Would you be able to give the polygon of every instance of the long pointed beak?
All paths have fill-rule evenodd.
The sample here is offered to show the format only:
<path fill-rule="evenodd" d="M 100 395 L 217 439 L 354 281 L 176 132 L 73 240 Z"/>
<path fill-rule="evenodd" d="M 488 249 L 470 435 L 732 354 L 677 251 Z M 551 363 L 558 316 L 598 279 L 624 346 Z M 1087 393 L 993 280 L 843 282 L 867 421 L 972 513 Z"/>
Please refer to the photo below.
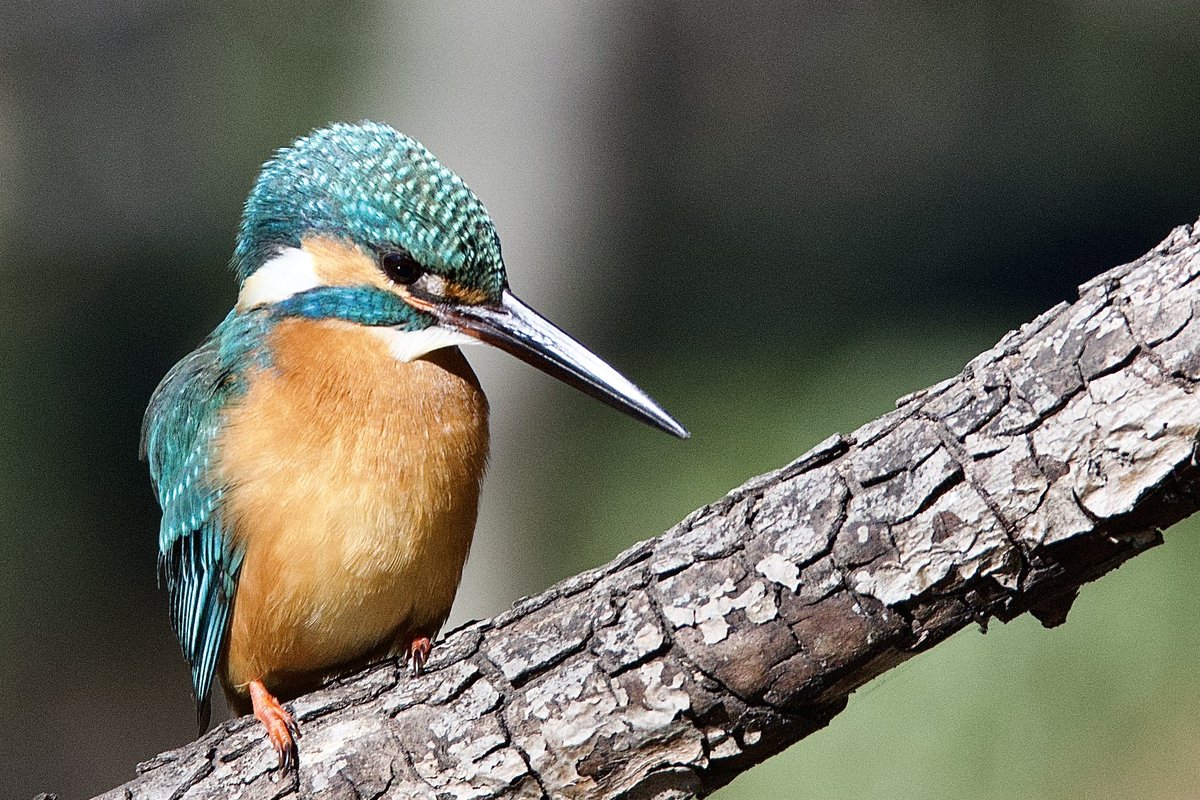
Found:
<path fill-rule="evenodd" d="M 689 432 L 657 403 L 634 384 L 570 336 L 505 289 L 499 305 L 485 304 L 478 305 L 422 302 L 422 307 L 437 317 L 442 324 L 459 330 L 507 352 L 618 410 L 643 422 L 680 438 L 689 438 Z"/>

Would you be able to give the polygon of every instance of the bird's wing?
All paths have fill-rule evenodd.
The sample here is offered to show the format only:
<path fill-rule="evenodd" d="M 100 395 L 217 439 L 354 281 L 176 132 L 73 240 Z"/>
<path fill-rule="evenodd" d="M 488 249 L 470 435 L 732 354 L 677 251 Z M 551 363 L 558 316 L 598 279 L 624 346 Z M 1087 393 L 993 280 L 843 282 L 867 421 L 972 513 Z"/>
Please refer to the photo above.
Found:
<path fill-rule="evenodd" d="M 190 666 L 201 730 L 207 728 L 210 711 L 210 690 L 225 638 L 242 555 L 234 546 L 221 518 L 222 498 L 227 488 L 214 482 L 211 467 L 223 409 L 244 390 L 242 373 L 247 331 L 237 330 L 239 322 L 233 314 L 198 348 L 178 363 L 166 376 L 152 395 L 143 423 L 141 446 L 163 512 L 159 538 L 159 567 L 168 589 L 172 624 Z"/>

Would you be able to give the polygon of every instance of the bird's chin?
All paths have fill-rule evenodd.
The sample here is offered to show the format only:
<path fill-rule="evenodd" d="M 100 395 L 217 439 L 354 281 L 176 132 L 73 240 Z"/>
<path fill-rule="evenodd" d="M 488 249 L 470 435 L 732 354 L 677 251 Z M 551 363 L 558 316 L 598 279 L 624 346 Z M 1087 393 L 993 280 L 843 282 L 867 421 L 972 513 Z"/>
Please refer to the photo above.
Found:
<path fill-rule="evenodd" d="M 400 362 L 411 362 L 433 351 L 449 347 L 480 343 L 478 339 L 455 330 L 438 325 L 434 325 L 427 328 L 414 331 L 383 327 L 370 328 L 371 333 L 382 340 L 387 346 L 390 354 Z"/>

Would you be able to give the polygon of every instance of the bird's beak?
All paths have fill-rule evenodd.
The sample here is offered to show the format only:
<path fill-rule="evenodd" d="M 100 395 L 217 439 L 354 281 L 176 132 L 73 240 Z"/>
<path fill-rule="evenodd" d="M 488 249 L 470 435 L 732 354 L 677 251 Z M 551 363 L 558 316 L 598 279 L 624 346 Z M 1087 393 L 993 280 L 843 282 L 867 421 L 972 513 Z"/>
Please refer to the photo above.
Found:
<path fill-rule="evenodd" d="M 690 434 L 685 428 L 642 390 L 566 333 L 505 289 L 499 304 L 478 304 L 438 302 L 431 297 L 410 297 L 410 301 L 436 316 L 441 324 L 453 328 L 499 348 L 622 412 L 650 425 L 680 438 L 688 438 Z"/>

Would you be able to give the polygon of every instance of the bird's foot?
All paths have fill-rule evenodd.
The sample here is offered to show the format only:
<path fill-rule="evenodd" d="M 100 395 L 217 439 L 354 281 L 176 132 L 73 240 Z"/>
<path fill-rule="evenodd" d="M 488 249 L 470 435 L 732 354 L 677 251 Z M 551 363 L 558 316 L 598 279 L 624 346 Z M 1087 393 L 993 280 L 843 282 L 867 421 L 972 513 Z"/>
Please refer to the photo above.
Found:
<path fill-rule="evenodd" d="M 432 650 L 432 643 L 430 637 L 419 637 L 412 640 L 409 645 L 408 652 L 408 656 L 410 663 L 410 671 L 414 677 L 422 674 L 426 663 Z"/>
<path fill-rule="evenodd" d="M 251 681 L 248 687 L 253 705 L 254 714 L 264 725 L 269 740 L 278 757 L 277 769 L 286 770 L 294 764 L 298 764 L 298 753 L 295 739 L 300 735 L 298 725 L 293 717 L 266 688 L 262 681 Z"/>

